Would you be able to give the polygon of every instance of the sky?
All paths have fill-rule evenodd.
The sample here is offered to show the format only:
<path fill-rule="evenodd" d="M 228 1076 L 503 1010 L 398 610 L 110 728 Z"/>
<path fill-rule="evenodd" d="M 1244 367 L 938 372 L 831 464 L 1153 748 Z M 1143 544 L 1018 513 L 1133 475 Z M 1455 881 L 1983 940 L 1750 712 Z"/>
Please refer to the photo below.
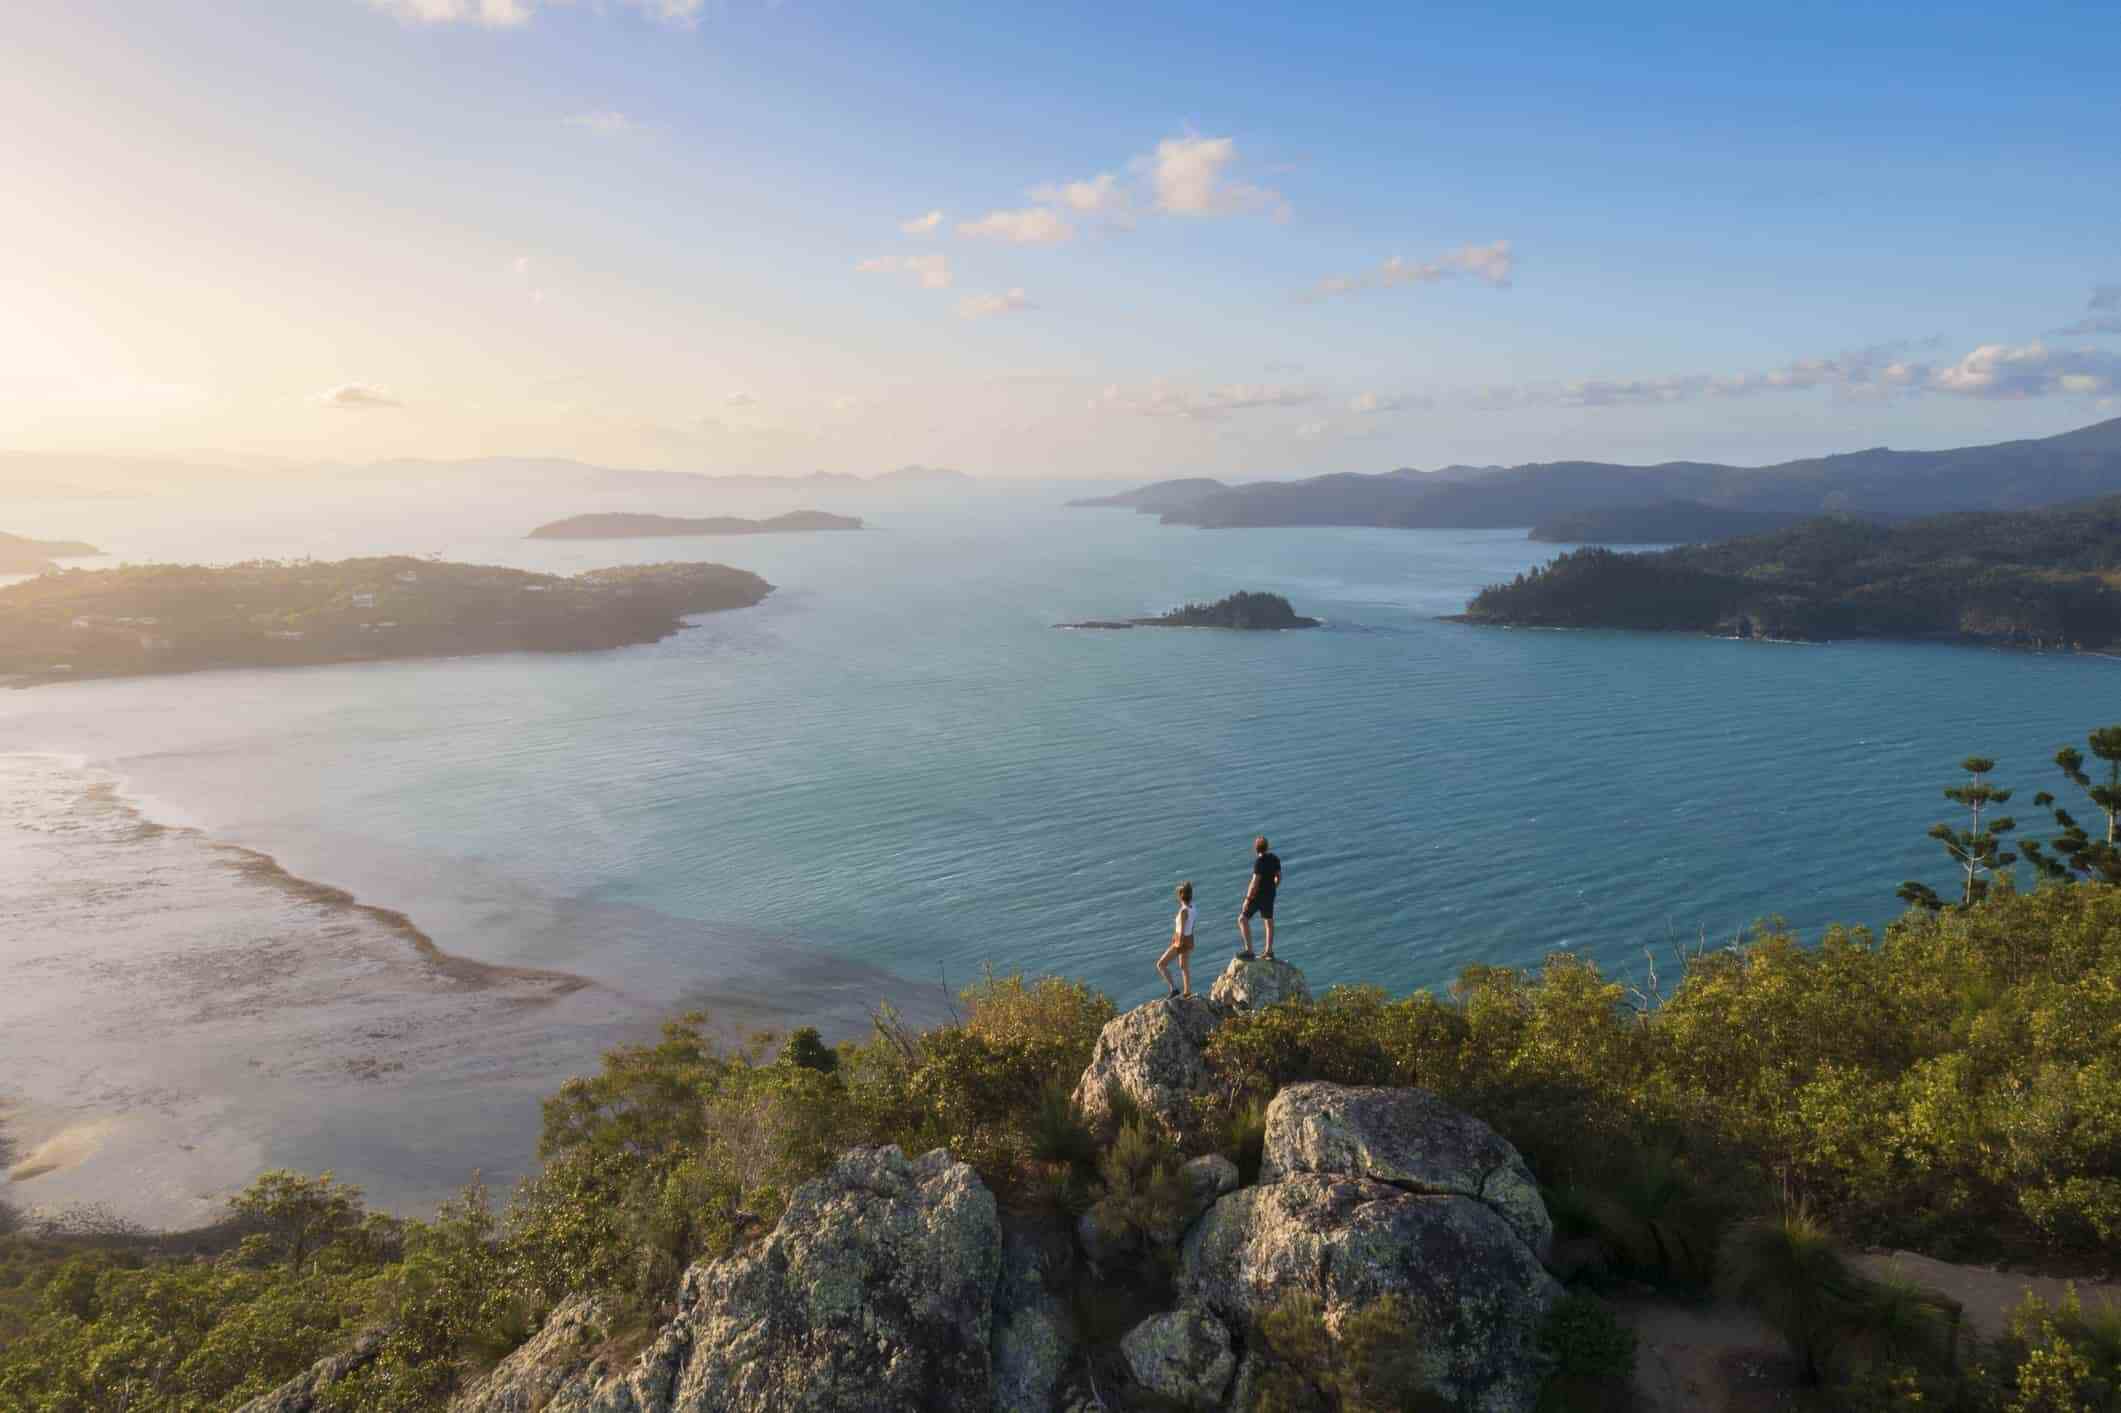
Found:
<path fill-rule="evenodd" d="M 611 465 L 736 473 L 873 472 L 916 461 L 1001 477 L 1273 476 L 1560 459 L 1770 461 L 1869 446 L 1940 447 L 2045 435 L 2121 414 L 2121 107 L 2111 94 L 2121 12 L 2109 4 L 1784 4 L 973 5 L 707 0 L 9 0 L 0 37 L 0 450 L 347 464 L 391 457 L 569 456 Z"/>

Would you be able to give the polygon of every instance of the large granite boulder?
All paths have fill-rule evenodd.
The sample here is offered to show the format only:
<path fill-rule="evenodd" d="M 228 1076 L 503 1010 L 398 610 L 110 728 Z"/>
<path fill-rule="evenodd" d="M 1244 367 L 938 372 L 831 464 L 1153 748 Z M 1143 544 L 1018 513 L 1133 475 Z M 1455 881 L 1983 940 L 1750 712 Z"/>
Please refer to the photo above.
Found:
<path fill-rule="evenodd" d="M 1367 1177 L 1412 1193 L 1462 1196 L 1478 1200 L 1507 1222 L 1542 1261 L 1550 1254 L 1554 1230 L 1534 1177 L 1516 1149 L 1484 1123 L 1448 1105 L 1428 1091 L 1414 1088 L 1366 1088 L 1313 1082 L 1287 1086 L 1267 1109 L 1261 1182 L 1274 1182 L 1299 1172 Z"/>
<path fill-rule="evenodd" d="M 1311 993 L 1303 974 L 1299 969 L 1282 960 L 1260 957 L 1250 960 L 1239 957 L 1232 960 L 1209 989 L 1210 1003 L 1226 1012 L 1242 1012 L 1258 1010 L 1290 1000 L 1311 1001 Z"/>
<path fill-rule="evenodd" d="M 578 1297 L 564 1303 L 548 1317 L 536 1335 L 457 1396 L 451 1405 L 452 1413 L 543 1413 L 567 1385 L 603 1381 L 612 1372 L 595 1358 L 595 1350 L 610 1336 L 603 1312 L 594 1298 Z"/>
<path fill-rule="evenodd" d="M 1175 1141 L 1184 1142 L 1198 1126 L 1194 1097 L 1205 1090 L 1209 1078 L 1202 1051 L 1221 1017 L 1206 999 L 1196 995 L 1153 1001 L 1119 1015 L 1105 1025 L 1074 1094 L 1075 1107 L 1100 1135 L 1108 1138 L 1116 1125 L 1109 1096 L 1116 1091 L 1126 1096 Z"/>
<path fill-rule="evenodd" d="M 1423 1159 L 1394 1124 L 1414 1113 L 1451 1142 L 1481 1152 L 1465 1132 L 1428 1111 L 1429 1095 L 1400 1106 L 1383 1097 L 1407 1091 L 1336 1090 L 1336 1086 L 1302 1085 L 1285 1090 L 1268 1109 L 1268 1158 L 1258 1185 L 1228 1194 L 1194 1228 L 1183 1246 L 1182 1295 L 1240 1329 L 1254 1329 L 1265 1312 L 1292 1295 L 1316 1301 L 1329 1323 L 1388 1296 L 1405 1300 L 1420 1332 L 1424 1379 L 1432 1389 L 1471 1413 L 1525 1413 L 1534 1407 L 1543 1371 L 1535 1331 L 1562 1289 L 1543 1267 L 1534 1242 L 1552 1229 L 1543 1209 L 1527 1212 L 1514 1186 L 1498 1183 L 1496 1204 L 1487 1199 L 1485 1178 L 1429 1182 L 1443 1163 Z M 1492 1135 L 1496 1171 L 1522 1160 Z M 1346 1162 L 1356 1171 L 1316 1171 L 1307 1164 Z"/>
<path fill-rule="evenodd" d="M 1121 1339 L 1121 1352 L 1135 1381 L 1148 1391 L 1192 1409 L 1218 1408 L 1238 1363 L 1228 1329 L 1215 1317 L 1196 1308 L 1184 1308 L 1147 1317 Z"/>
<path fill-rule="evenodd" d="M 852 1150 L 828 1175 L 799 1187 L 773 1234 L 744 1254 L 694 1266 L 681 1283 L 677 1317 L 625 1373 L 609 1373 L 594 1363 L 556 1379 L 562 1345 L 583 1352 L 579 1336 L 558 1333 L 544 1355 L 520 1351 L 466 1396 L 458 1413 L 511 1413 L 518 1407 L 556 1413 L 846 1413 L 887 1407 L 993 1413 L 990 1343 L 1003 1244 L 994 1199 L 972 1170 L 940 1149 L 914 1161 L 888 1147 Z"/>

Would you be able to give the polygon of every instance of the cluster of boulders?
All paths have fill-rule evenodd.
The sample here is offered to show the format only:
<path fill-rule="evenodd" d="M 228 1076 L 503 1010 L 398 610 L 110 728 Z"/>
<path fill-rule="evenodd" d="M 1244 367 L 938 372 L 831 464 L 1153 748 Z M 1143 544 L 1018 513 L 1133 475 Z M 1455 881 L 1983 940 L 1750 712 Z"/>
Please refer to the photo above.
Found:
<path fill-rule="evenodd" d="M 1401 1302 L 1417 1331 L 1422 1380 L 1452 1405 L 1481 1413 L 1529 1413 L 1543 1372 L 1534 1333 L 1561 1288 L 1544 1267 L 1552 1224 L 1522 1157 L 1493 1131 L 1423 1091 L 1312 1084 L 1289 1085 L 1269 1105 L 1259 1181 L 1246 1188 L 1230 1159 L 1210 1153 L 1184 1165 L 1185 1200 L 1163 1230 L 1110 1232 L 1092 1209 L 1071 1235 L 1011 1221 L 972 1169 L 940 1150 L 912 1159 L 893 1148 L 851 1151 L 826 1175 L 799 1188 L 774 1232 L 751 1250 L 688 1271 L 675 1318 L 644 1351 L 615 1368 L 600 1352 L 608 1337 L 595 1301 L 576 1300 L 555 1313 L 537 1336 L 457 1398 L 453 1413 L 820 1413 L 902 1409 L 1026 1413 L 1122 1406 L 1086 1363 L 1068 1295 L 1074 1263 L 1086 1260 L 1093 1275 L 1141 1258 L 1126 1242 L 1160 1245 L 1177 1272 L 1170 1308 L 1148 1313 L 1119 1339 L 1119 1358 L 1134 1384 L 1164 1407 L 1248 1411 L 1266 1367 L 1257 1331 L 1266 1312 L 1295 1297 L 1318 1311 L 1328 1327 L 1391 1296 Z M 1075 1097 L 1087 1119 L 1110 1128 L 1116 1095 L 1177 1141 L 1193 1140 L 1207 1039 L 1229 1014 L 1309 995 L 1300 971 L 1266 960 L 1233 963 L 1208 996 L 1153 1001 L 1108 1023 Z M 302 1413 L 331 1378 L 323 1365 L 252 1408 Z"/>

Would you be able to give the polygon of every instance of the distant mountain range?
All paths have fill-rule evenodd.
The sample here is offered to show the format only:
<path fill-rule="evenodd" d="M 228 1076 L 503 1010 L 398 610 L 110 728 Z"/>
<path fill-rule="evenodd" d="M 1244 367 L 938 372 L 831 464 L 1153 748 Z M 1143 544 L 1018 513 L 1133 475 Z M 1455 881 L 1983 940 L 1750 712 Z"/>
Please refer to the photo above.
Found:
<path fill-rule="evenodd" d="M 1681 502 L 1708 509 L 1792 516 L 1842 513 L 1865 517 L 1907 517 L 1956 510 L 2027 509 L 2121 492 L 2121 417 L 2054 437 L 1932 452 L 1905 452 L 1878 448 L 1751 469 L 1690 461 L 1638 466 L 1579 461 L 1500 467 L 1455 466 L 1432 472 L 1404 469 L 1373 475 L 1339 473 L 1306 479 L 1231 485 L 1204 479 L 1169 481 L 1079 504 L 1122 505 L 1158 515 L 1164 523 L 1215 528 L 1328 525 L 1410 528 L 1502 528 L 1548 524 L 1560 516 Z"/>
<path fill-rule="evenodd" d="M 206 484 L 262 489 L 296 486 L 355 488 L 404 485 L 441 489 L 463 486 L 511 492 L 658 493 L 721 489 L 739 491 L 799 490 L 813 495 L 884 490 L 941 490 L 973 484 L 974 478 L 950 468 L 910 465 L 869 476 L 823 471 L 794 476 L 658 471 L 602 466 L 565 458 L 489 457 L 452 461 L 406 458 L 352 466 L 291 463 L 233 464 L 204 460 L 31 453 L 0 453 L 0 500 L 100 499 L 180 493 Z"/>

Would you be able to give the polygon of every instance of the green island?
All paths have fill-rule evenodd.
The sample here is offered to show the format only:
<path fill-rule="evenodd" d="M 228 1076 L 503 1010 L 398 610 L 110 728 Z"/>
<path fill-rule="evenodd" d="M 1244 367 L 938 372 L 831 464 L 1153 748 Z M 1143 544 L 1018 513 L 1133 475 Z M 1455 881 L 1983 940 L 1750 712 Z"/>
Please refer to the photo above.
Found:
<path fill-rule="evenodd" d="M 286 667 L 345 662 L 510 652 L 576 652 L 654 642 L 679 630 L 686 615 L 757 605 L 774 587 L 748 571 L 715 564 L 655 564 L 594 571 L 571 577 L 395 556 L 337 561 L 257 561 L 221 567 L 154 565 L 50 573 L 0 589 L 0 677 L 13 685 L 236 667 Z"/>
<path fill-rule="evenodd" d="M 52 561 L 65 558 L 93 557 L 102 554 L 94 545 L 73 541 L 42 541 L 0 532 L 0 575 L 42 574 L 58 568 Z"/>
<path fill-rule="evenodd" d="M 1509 626 L 1677 630 L 1782 640 L 1861 638 L 1933 639 L 2046 648 L 2110 649 L 2121 642 L 2121 495 L 2034 512 L 1960 512 L 1889 525 L 1841 516 L 1819 517 L 1787 529 L 1714 544 L 1632 554 L 1594 547 L 1575 550 L 1510 582 L 1482 589 L 1458 621 Z"/>
<path fill-rule="evenodd" d="M 598 513 L 578 515 L 539 526 L 528 534 L 531 539 L 596 539 L 730 535 L 862 530 L 862 519 L 811 510 L 802 510 L 760 520 L 729 516 L 694 518 L 634 513 Z"/>
<path fill-rule="evenodd" d="M 1112 630 L 1146 627 L 1214 628 L 1249 631 L 1270 631 L 1318 627 L 1322 621 L 1296 614 L 1288 600 L 1280 595 L 1251 591 L 1240 591 L 1211 603 L 1188 603 L 1165 614 L 1121 620 L 1094 620 L 1056 625 L 1062 628 Z"/>
<path fill-rule="evenodd" d="M 1531 529 L 1527 538 L 1538 542 L 1572 544 L 1647 544 L 1665 545 L 1713 541 L 1780 530 L 1813 517 L 1801 512 L 1744 510 L 1712 506 L 1693 501 L 1674 500 L 1639 506 L 1622 506 L 1564 513 L 1542 521 Z"/>
<path fill-rule="evenodd" d="M 1881 934 L 1840 927 L 1807 944 L 1776 921 L 1623 977 L 1562 951 L 1531 969 L 1473 965 L 1440 992 L 1342 985 L 1315 996 L 1287 961 L 1232 962 L 1211 992 L 1120 1011 L 1096 990 L 1058 977 L 988 976 L 965 991 L 950 1022 L 918 1031 L 881 1008 L 869 1034 L 831 1046 L 810 1028 L 723 1046 L 703 1016 L 680 1017 L 546 1100 L 539 1171 L 502 1202 L 475 1183 L 430 1219 L 379 1214 L 330 1174 L 264 1173 L 210 1230 L 152 1235 L 87 1211 L 31 1222 L 0 1207 L 0 1407 L 43 1413 L 695 1410 L 1409 1410 L 1797 1409 L 1837 1413 L 2100 1413 L 2121 1397 L 2121 1310 L 2068 1292 L 1987 1315 L 1862 1251 L 1882 1245 L 1979 1268 L 2101 1279 L 2121 1244 L 2121 725 L 2056 752 L 2056 789 L 2090 802 L 2085 824 L 2043 790 L 2057 832 L 2022 848 L 2034 875 L 2020 890 L 1993 761 L 1971 757 L 1945 795 L 1966 827 L 1938 824 L 1944 876 Z M 1736 1310 L 1780 1342 L 1735 1374 L 1754 1401 L 1641 1403 L 1634 1377 L 1647 1311 L 1698 1319 Z"/>

